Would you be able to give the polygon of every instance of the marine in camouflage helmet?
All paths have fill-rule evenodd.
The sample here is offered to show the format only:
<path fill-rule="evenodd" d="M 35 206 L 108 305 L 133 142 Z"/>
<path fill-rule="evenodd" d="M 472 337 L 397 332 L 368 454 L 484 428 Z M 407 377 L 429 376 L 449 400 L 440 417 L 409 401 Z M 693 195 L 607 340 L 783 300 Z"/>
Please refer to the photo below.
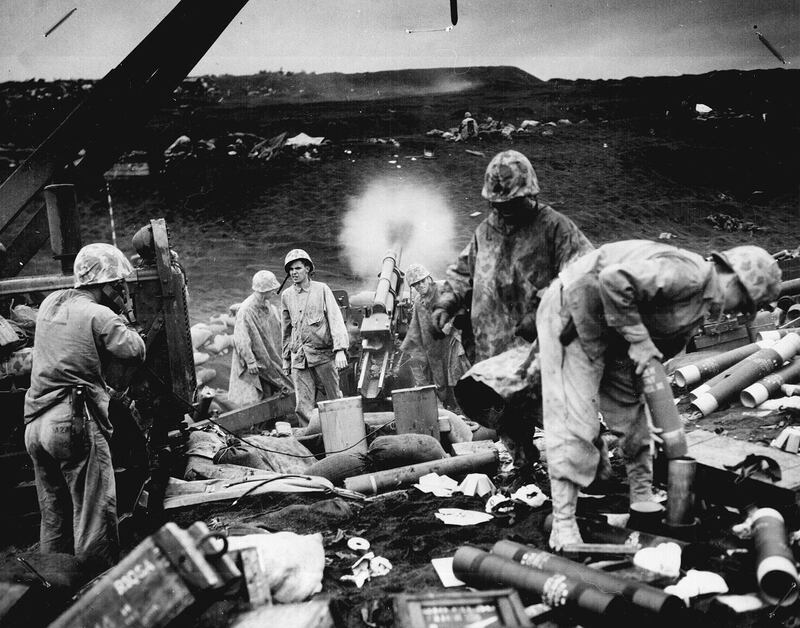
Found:
<path fill-rule="evenodd" d="M 503 203 L 519 197 L 530 197 L 538 195 L 540 191 L 536 174 L 528 158 L 520 152 L 513 150 L 506 150 L 495 155 L 486 168 L 482 193 L 482 197 L 493 203 Z"/>
<path fill-rule="evenodd" d="M 417 283 L 430 276 L 430 272 L 421 264 L 415 263 L 408 266 L 406 273 L 405 278 L 408 285 L 412 287 Z"/>
<path fill-rule="evenodd" d="M 77 255 L 74 264 L 74 288 L 90 285 L 95 285 L 112 282 L 125 278 L 133 272 L 133 268 L 130 262 L 118 248 L 106 243 L 95 243 L 84 246 Z"/>
<path fill-rule="evenodd" d="M 760 305 L 776 300 L 779 296 L 781 280 L 781 271 L 775 258 L 762 248 L 751 245 L 743 245 L 720 252 L 714 252 L 710 255 L 714 261 L 723 265 L 732 270 L 744 288 L 751 302 L 751 312 L 755 311 Z"/>
<path fill-rule="evenodd" d="M 260 270 L 254 274 L 252 281 L 252 290 L 255 292 L 263 293 L 278 289 L 280 285 L 275 275 L 271 271 L 265 270 Z"/>

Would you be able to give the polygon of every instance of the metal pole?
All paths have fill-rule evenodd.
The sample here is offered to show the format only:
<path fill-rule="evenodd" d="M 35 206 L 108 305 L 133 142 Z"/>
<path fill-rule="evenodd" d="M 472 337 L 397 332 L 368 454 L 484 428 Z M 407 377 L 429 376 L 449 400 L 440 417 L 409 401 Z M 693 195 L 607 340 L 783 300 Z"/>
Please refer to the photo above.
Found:
<path fill-rule="evenodd" d="M 63 275 L 72 275 L 74 260 L 81 246 L 80 222 L 74 185 L 70 184 L 55 184 L 44 187 L 44 189 L 51 246 L 55 259 L 60 261 Z"/>
<path fill-rule="evenodd" d="M 107 199 L 109 214 L 111 231 L 112 241 L 113 246 L 117 247 L 117 243 L 116 236 L 113 209 L 111 194 L 109 182 L 107 180 L 106 185 Z"/>

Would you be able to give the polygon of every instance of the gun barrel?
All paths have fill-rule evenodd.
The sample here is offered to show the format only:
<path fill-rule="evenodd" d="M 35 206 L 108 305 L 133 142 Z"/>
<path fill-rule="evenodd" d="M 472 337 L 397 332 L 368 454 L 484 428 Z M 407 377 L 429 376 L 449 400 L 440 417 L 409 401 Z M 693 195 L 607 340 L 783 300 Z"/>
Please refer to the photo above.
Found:
<path fill-rule="evenodd" d="M 384 257 L 375 293 L 373 304 L 373 311 L 384 313 L 391 315 L 394 310 L 396 300 L 401 281 L 401 276 L 398 266 L 400 259 L 401 249 L 398 245 L 386 252 Z"/>

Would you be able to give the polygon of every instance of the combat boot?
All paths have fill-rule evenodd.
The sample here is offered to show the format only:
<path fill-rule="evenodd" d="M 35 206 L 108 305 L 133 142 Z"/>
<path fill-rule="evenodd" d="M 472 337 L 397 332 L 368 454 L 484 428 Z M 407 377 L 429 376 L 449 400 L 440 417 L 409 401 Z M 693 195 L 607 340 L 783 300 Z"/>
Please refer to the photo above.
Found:
<path fill-rule="evenodd" d="M 576 519 L 576 512 L 579 488 L 577 485 L 567 480 L 551 480 L 551 495 L 553 506 L 553 522 L 549 542 L 551 548 L 558 551 L 565 545 L 583 542 Z"/>
<path fill-rule="evenodd" d="M 649 449 L 645 448 L 635 458 L 626 460 L 626 470 L 629 487 L 629 495 L 630 503 L 654 501 L 654 497 L 652 489 L 652 478 L 653 474 L 652 459 Z"/>

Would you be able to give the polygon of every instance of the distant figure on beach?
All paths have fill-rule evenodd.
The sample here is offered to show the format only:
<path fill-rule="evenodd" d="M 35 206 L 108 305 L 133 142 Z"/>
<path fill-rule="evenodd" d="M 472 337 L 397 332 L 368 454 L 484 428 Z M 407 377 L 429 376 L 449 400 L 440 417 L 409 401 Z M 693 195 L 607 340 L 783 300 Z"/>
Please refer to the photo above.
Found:
<path fill-rule="evenodd" d="M 465 112 L 464 117 L 459 126 L 459 139 L 462 141 L 478 136 L 478 130 L 477 123 L 470 112 Z"/>

